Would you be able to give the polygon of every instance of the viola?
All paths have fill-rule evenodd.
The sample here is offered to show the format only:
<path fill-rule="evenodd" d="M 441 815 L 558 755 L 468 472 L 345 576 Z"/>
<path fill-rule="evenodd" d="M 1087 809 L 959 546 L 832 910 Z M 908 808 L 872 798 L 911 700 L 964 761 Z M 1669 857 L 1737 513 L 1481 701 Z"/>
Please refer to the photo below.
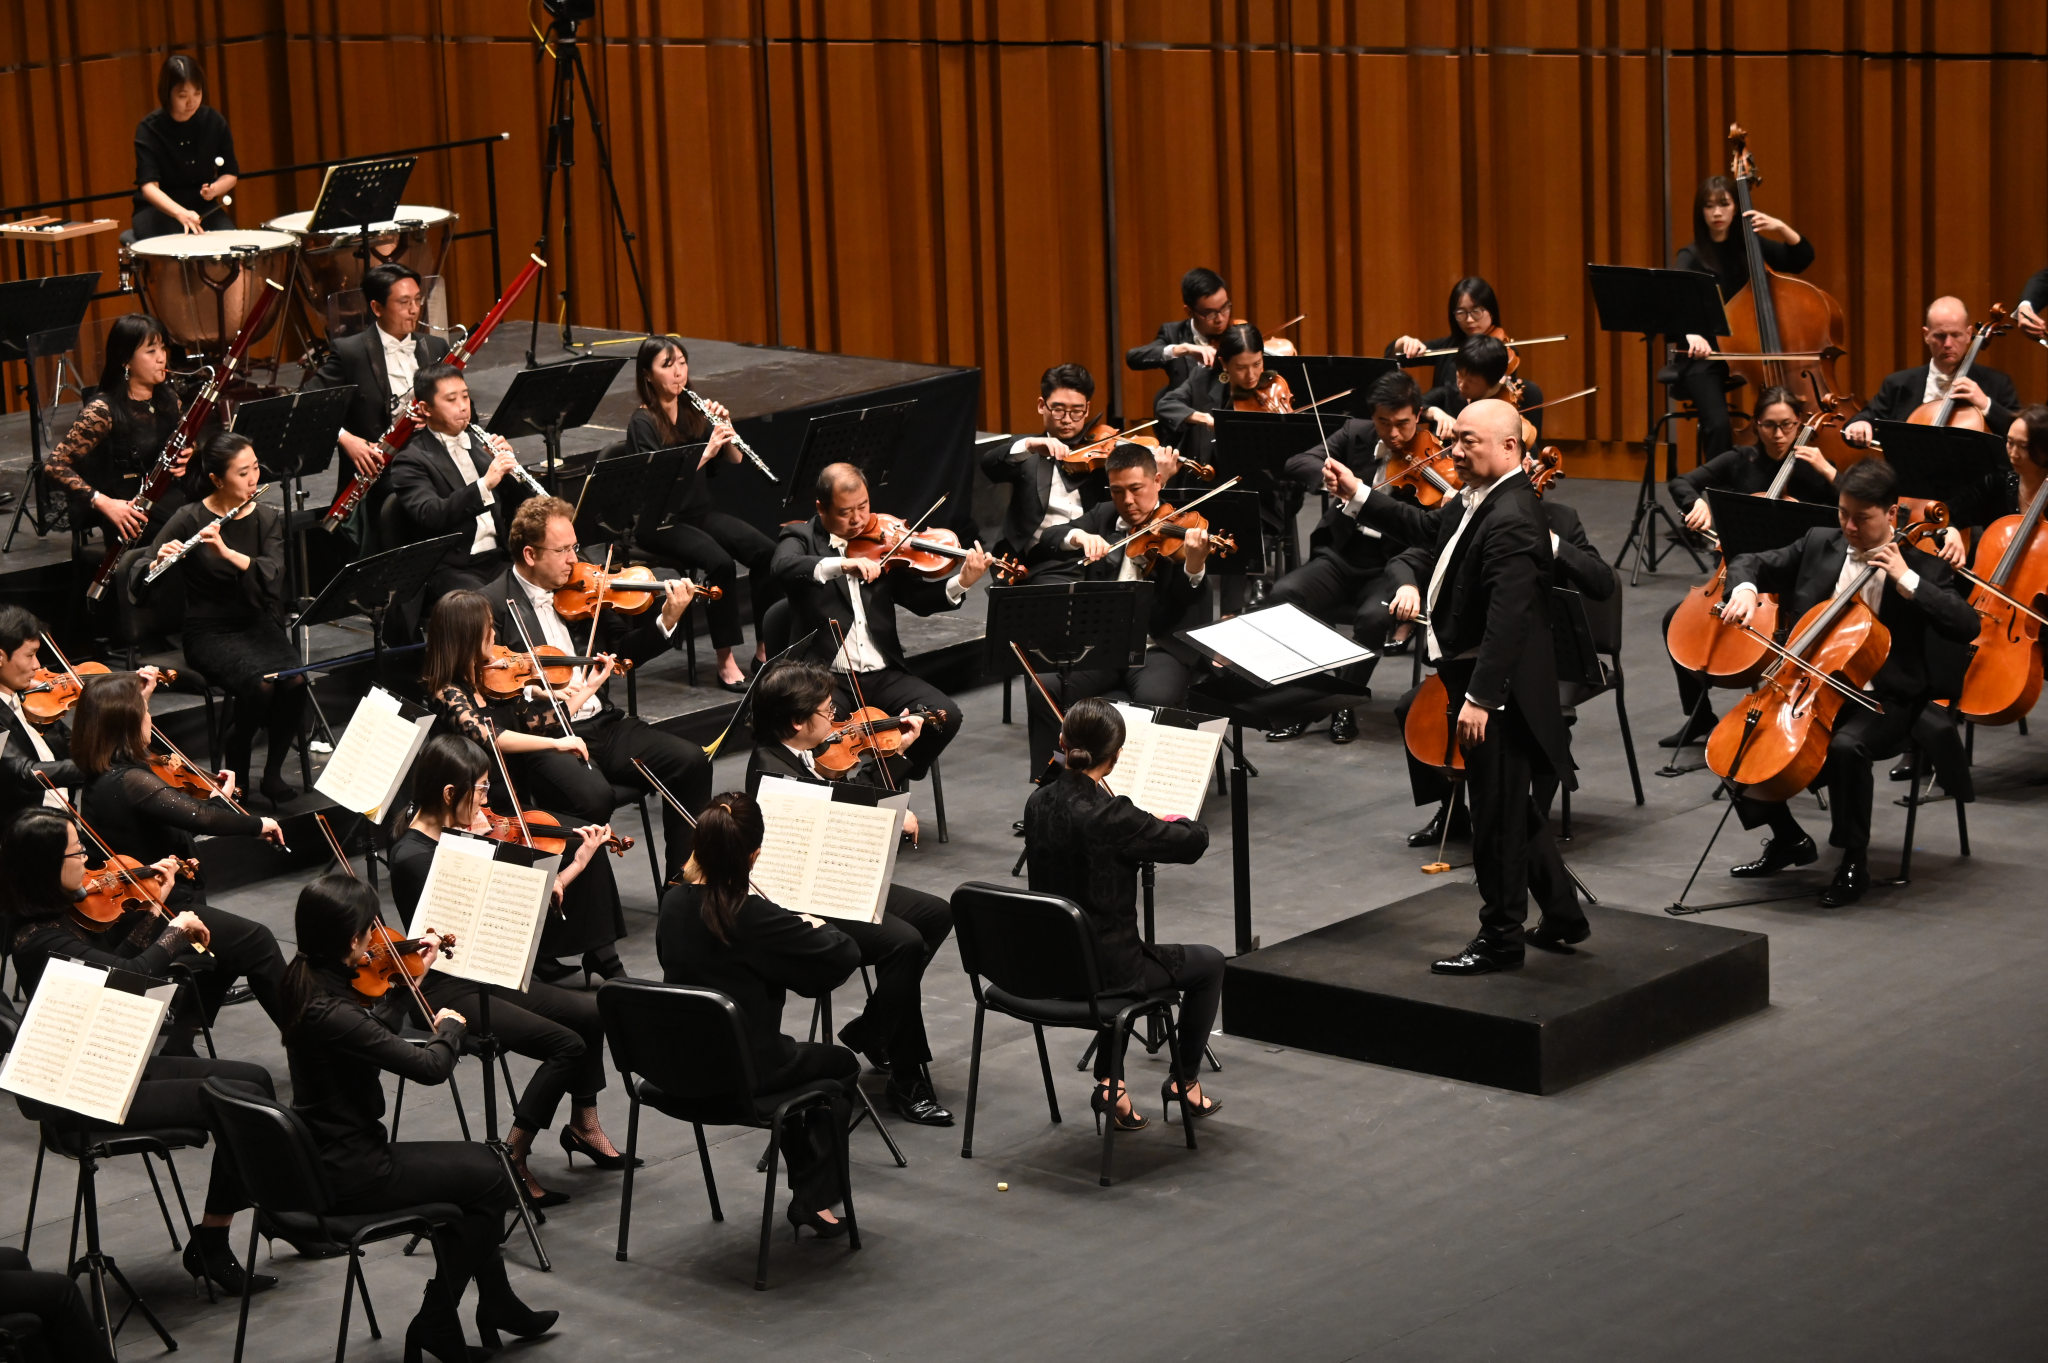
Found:
<path fill-rule="evenodd" d="M 82 693 L 86 680 L 92 677 L 110 675 L 112 670 L 102 663 L 85 662 L 59 670 L 39 668 L 34 672 L 31 683 L 21 694 L 23 708 L 30 721 L 39 727 L 45 727 L 68 715 Z M 173 684 L 177 676 L 176 669 L 160 669 L 160 684 Z"/>
<path fill-rule="evenodd" d="M 1134 536 L 1124 545 L 1127 558 L 1136 559 L 1152 556 L 1159 559 L 1182 560 L 1187 531 L 1210 528 L 1208 520 L 1193 510 L 1177 512 L 1172 505 L 1161 502 L 1153 513 L 1151 526 L 1143 533 Z M 1213 532 L 1210 536 L 1210 554 L 1221 557 L 1235 552 L 1237 546 L 1232 536 Z"/>
<path fill-rule="evenodd" d="M 2038 700 L 2044 683 L 2040 615 L 2048 592 L 2048 535 L 2043 519 L 2048 516 L 2048 478 L 2043 478 L 2022 514 L 2000 517 L 1982 532 L 1976 545 L 1971 599 L 1980 616 L 1979 634 L 1956 707 L 1961 716 L 1978 724 L 2003 725 L 2026 716 Z"/>
<path fill-rule="evenodd" d="M 886 513 L 873 513 L 867 526 L 848 537 L 848 556 L 880 563 L 889 568 L 901 563 L 928 579 L 949 578 L 969 553 L 954 532 L 941 528 L 928 528 L 914 532 L 906 521 Z M 1005 556 L 991 555 L 990 570 L 1008 580 L 1022 576 L 1028 571 L 1022 563 Z"/>
<path fill-rule="evenodd" d="M 414 988 L 430 968 L 425 953 L 429 945 L 424 939 L 407 939 L 381 922 L 369 928 L 370 944 L 347 963 L 355 969 L 351 988 L 367 997 L 380 997 L 401 984 L 401 977 Z M 439 951 L 452 956 L 456 943 L 454 934 L 441 934 Z"/>
<path fill-rule="evenodd" d="M 494 644 L 488 659 L 480 665 L 479 676 L 484 694 L 499 699 L 506 699 L 517 695 L 526 687 L 543 679 L 549 687 L 568 687 L 573 682 L 573 668 L 602 666 L 603 658 L 570 656 L 551 645 L 539 645 L 534 652 L 542 660 L 541 669 L 537 674 L 533 659 L 525 651 Z M 619 659 L 614 662 L 615 672 L 631 671 L 631 660 Z"/>
<path fill-rule="evenodd" d="M 564 855 L 568 850 L 571 830 L 558 816 L 544 810 L 528 809 L 523 811 L 524 825 L 519 814 L 505 814 L 486 808 L 479 812 L 491 827 L 482 836 L 516 846 L 524 846 L 547 855 Z M 614 855 L 622 857 L 635 844 L 632 836 L 613 834 L 602 846 Z"/>
<path fill-rule="evenodd" d="M 1253 393 L 1246 396 L 1238 396 L 1233 392 L 1231 409 L 1238 411 L 1261 411 L 1288 415 L 1294 411 L 1292 391 L 1285 378 L 1276 372 L 1268 371 L 1262 377 Z"/>
<path fill-rule="evenodd" d="M 1385 462 L 1382 475 L 1373 487 L 1407 487 L 1421 507 L 1434 507 L 1462 488 L 1462 480 L 1455 468 L 1450 450 L 1438 437 L 1427 422 L 1419 422 L 1415 433 L 1405 445 L 1388 442 L 1390 453 Z"/>
<path fill-rule="evenodd" d="M 110 927 L 125 914 L 134 910 L 162 911 L 168 898 L 170 883 L 157 866 L 123 854 L 113 854 L 98 867 L 88 869 L 83 885 L 83 897 L 73 905 L 79 915 L 100 928 Z M 196 859 L 180 859 L 179 878 L 191 879 L 199 868 Z"/>
<path fill-rule="evenodd" d="M 813 752 L 813 759 L 820 770 L 837 779 L 856 769 L 864 756 L 873 752 L 880 760 L 900 753 L 903 748 L 907 716 L 892 716 L 880 708 L 866 706 L 856 709 L 847 721 L 835 728 Z M 917 707 L 911 713 L 926 723 L 943 723 L 947 717 L 945 711 Z"/>
<path fill-rule="evenodd" d="M 622 614 L 635 615 L 643 613 L 666 591 L 666 581 L 656 580 L 654 568 L 643 564 L 610 570 L 579 561 L 566 585 L 554 591 L 554 604 L 557 614 L 566 621 L 590 619 L 601 605 Z M 694 594 L 696 599 L 714 601 L 722 599 L 722 589 L 712 586 L 697 586 Z"/>

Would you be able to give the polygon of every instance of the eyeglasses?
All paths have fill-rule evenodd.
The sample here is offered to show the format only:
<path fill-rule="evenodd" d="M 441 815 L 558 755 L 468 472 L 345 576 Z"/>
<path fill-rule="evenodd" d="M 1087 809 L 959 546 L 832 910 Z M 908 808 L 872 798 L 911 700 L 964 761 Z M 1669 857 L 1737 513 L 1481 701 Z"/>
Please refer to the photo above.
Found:
<path fill-rule="evenodd" d="M 1796 420 L 1779 420 L 1775 421 L 1760 421 L 1756 423 L 1758 430 L 1780 433 L 1796 429 L 1799 424 Z"/>
<path fill-rule="evenodd" d="M 1049 403 L 1044 405 L 1048 414 L 1060 417 L 1080 418 L 1086 416 L 1089 410 L 1088 405 L 1053 404 Z"/>
<path fill-rule="evenodd" d="M 86 849 L 81 848 L 74 851 L 69 851 L 63 854 L 62 860 L 79 859 L 84 859 L 88 854 Z"/>
<path fill-rule="evenodd" d="M 1468 321 L 1491 316 L 1490 310 L 1482 307 L 1454 308 L 1453 317 L 1459 321 Z"/>
<path fill-rule="evenodd" d="M 1214 308 L 1192 308 L 1191 312 L 1193 316 L 1205 318 L 1227 317 L 1232 309 L 1231 305 L 1227 300 L 1224 305 Z"/>

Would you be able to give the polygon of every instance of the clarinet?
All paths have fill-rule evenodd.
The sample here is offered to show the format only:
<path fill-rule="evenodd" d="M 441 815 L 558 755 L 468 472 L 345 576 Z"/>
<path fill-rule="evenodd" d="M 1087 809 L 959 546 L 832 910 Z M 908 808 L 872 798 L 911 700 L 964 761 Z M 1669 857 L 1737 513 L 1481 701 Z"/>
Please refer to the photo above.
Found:
<path fill-rule="evenodd" d="M 529 488 L 534 496 L 547 497 L 551 495 L 516 458 L 511 473 Z M 481 426 L 471 426 L 485 444 L 494 451 L 512 452 L 512 448 L 507 440 Z"/>
<path fill-rule="evenodd" d="M 247 351 L 263 327 L 276 300 L 284 290 L 273 281 L 264 280 L 266 287 L 261 290 L 219 367 L 208 366 L 206 378 L 131 504 L 145 514 L 172 488 L 176 480 L 175 468 L 189 457 L 193 445 L 224 390 L 241 369 Z M 121 555 L 137 542 L 110 532 L 110 546 L 85 592 L 88 599 L 99 600 L 113 576 Z"/>
<path fill-rule="evenodd" d="M 174 546 L 170 557 L 162 559 L 150 567 L 143 579 L 144 584 L 153 583 L 199 544 L 206 530 L 219 526 L 262 497 L 271 485 L 265 484 L 258 487 L 246 501 L 214 516 L 196 533 Z"/>
<path fill-rule="evenodd" d="M 715 417 L 701 397 L 686 386 L 682 392 L 705 419 L 713 424 L 724 424 L 733 430 L 731 442 L 771 483 L 779 484 L 780 480 L 761 457 L 738 433 L 730 422 L 722 422 Z"/>
<path fill-rule="evenodd" d="M 376 471 L 368 475 L 358 472 L 351 477 L 323 518 L 322 527 L 330 532 L 339 530 L 366 496 L 371 486 L 388 468 L 424 420 L 424 407 L 416 400 L 410 400 L 400 410 L 393 423 L 374 447 Z M 481 322 L 443 361 L 462 370 L 545 264 L 537 257 L 529 256 L 529 263 Z"/>

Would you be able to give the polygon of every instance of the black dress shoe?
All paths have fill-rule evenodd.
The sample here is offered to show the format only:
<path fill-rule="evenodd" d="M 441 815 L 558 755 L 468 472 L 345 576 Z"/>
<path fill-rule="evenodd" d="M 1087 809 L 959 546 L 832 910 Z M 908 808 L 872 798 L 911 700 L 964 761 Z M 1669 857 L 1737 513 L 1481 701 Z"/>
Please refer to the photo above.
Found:
<path fill-rule="evenodd" d="M 1731 867 L 1730 875 L 1737 878 L 1753 878 L 1772 874 L 1791 866 L 1803 866 L 1813 863 L 1819 857 L 1811 836 L 1801 834 L 1795 841 L 1776 836 L 1765 842 L 1762 854 L 1754 861 Z"/>
<path fill-rule="evenodd" d="M 1358 726 L 1354 711 L 1348 707 L 1335 711 L 1332 716 L 1329 733 L 1331 742 L 1337 744 L 1345 744 L 1354 741 L 1358 734 Z"/>
<path fill-rule="evenodd" d="M 1913 765 L 1908 761 L 1902 761 L 1889 770 L 1888 776 L 1889 780 L 1896 782 L 1911 780 L 1913 774 Z"/>
<path fill-rule="evenodd" d="M 1525 943 L 1529 946 L 1561 954 L 1573 954 L 1574 945 L 1590 937 L 1590 924 L 1582 919 L 1575 923 L 1565 924 L 1553 924 L 1546 915 L 1534 928 L 1527 931 L 1524 936 Z"/>
<path fill-rule="evenodd" d="M 1704 742 L 1711 734 L 1717 723 L 1717 717 L 1709 711 L 1670 734 L 1658 739 L 1658 747 L 1670 749 Z"/>
<path fill-rule="evenodd" d="M 1024 823 L 1021 819 L 1013 822 L 1012 826 L 1013 836 L 1021 838 L 1025 836 L 1026 832 Z"/>
<path fill-rule="evenodd" d="M 1861 900 L 1870 882 L 1866 855 L 1861 853 L 1850 853 L 1845 855 L 1832 881 L 1819 897 L 1819 905 L 1829 908 L 1843 907 Z"/>
<path fill-rule="evenodd" d="M 840 1030 L 839 1037 L 840 1043 L 863 1056 L 872 1069 L 886 1073 L 890 1071 L 891 1065 L 885 1046 L 869 1037 L 861 1019 L 857 1017 Z"/>
<path fill-rule="evenodd" d="M 1297 738 L 1306 732 L 1309 726 L 1307 720 L 1296 723 L 1269 728 L 1265 735 L 1265 740 L 1270 743 L 1284 742 Z"/>
<path fill-rule="evenodd" d="M 1444 814 L 1441 808 L 1427 825 L 1408 835 L 1407 845 L 1416 848 L 1437 846 L 1444 838 L 1443 822 Z M 1450 838 L 1467 840 L 1471 833 L 1469 815 L 1461 804 L 1451 820 Z"/>
<path fill-rule="evenodd" d="M 1502 947 L 1482 937 L 1473 939 L 1458 955 L 1433 962 L 1430 968 L 1433 973 L 1446 975 L 1469 976 L 1520 969 L 1524 963 L 1524 953 L 1520 947 L 1508 948 Z"/>
<path fill-rule="evenodd" d="M 906 1091 L 892 1084 L 887 1087 L 886 1096 L 893 1110 L 906 1121 L 924 1126 L 949 1127 L 954 1124 L 954 1114 L 939 1104 L 929 1085 L 919 1082 Z"/>

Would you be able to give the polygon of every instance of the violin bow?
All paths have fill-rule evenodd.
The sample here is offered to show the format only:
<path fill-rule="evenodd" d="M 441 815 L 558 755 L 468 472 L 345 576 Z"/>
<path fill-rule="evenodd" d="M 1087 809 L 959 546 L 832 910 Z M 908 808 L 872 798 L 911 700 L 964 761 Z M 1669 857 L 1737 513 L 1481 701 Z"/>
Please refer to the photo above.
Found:
<path fill-rule="evenodd" d="M 584 652 L 586 656 L 595 656 L 598 626 L 605 600 L 604 585 L 601 581 L 593 608 L 588 643 Z M 608 579 L 615 546 L 608 544 L 603 571 L 604 578 Z"/>
<path fill-rule="evenodd" d="M 1593 394 L 1599 391 L 1597 386 L 1592 386 L 1563 396 L 1547 399 L 1543 402 L 1526 408 L 1520 408 L 1517 410 L 1524 414 L 1557 405 Z"/>
<path fill-rule="evenodd" d="M 1064 714 L 1030 663 L 1028 657 L 1020 643 L 1012 638 L 1010 646 L 1023 668 L 1024 674 L 1031 682 L 1034 688 L 1058 723 L 1064 727 Z M 1105 792 L 1113 796 L 1115 793 L 1106 780 L 1100 782 Z"/>
<path fill-rule="evenodd" d="M 160 730 L 152 726 L 152 735 L 184 766 L 198 776 L 211 795 L 219 797 L 235 812 L 247 815 L 247 810 L 217 784 L 214 779 L 199 767 Z"/>
<path fill-rule="evenodd" d="M 851 660 L 848 656 L 848 668 L 846 675 L 854 700 L 856 712 L 867 708 L 858 673 L 851 666 Z M 892 793 L 898 792 L 888 767 L 886 755 L 878 751 L 874 754 L 885 788 Z M 838 643 L 841 656 L 846 656 L 846 641 L 843 629 L 835 618 L 830 623 Z"/>
<path fill-rule="evenodd" d="M 1510 339 L 1502 343 L 1511 350 L 1528 346 L 1559 342 L 1570 339 L 1568 334 L 1555 334 L 1525 339 Z M 1440 358 L 1457 354 L 1457 347 L 1424 350 L 1413 358 Z"/>
<path fill-rule="evenodd" d="M 1355 392 L 1355 388 L 1348 388 L 1337 393 L 1316 401 L 1312 401 L 1309 405 L 1294 410 L 1291 414 L 1298 415 L 1315 409 L 1323 405 L 1350 395 Z M 1313 393 L 1311 388 L 1311 396 L 1313 399 Z M 1306 370 L 1303 375 L 1306 379 Z"/>
<path fill-rule="evenodd" d="M 905 533 L 898 543 L 885 552 L 877 564 L 878 568 L 885 568 L 888 564 L 917 534 L 942 505 L 948 500 L 948 495 L 942 495 L 918 520 L 908 526 Z"/>
<path fill-rule="evenodd" d="M 547 696 L 552 710 L 564 735 L 574 737 L 575 733 L 567 713 L 546 677 L 545 671 L 531 637 L 519 613 L 515 600 L 507 597 L 508 613 L 519 633 L 526 653 L 534 669 L 536 681 Z M 587 770 L 595 770 L 587 756 L 584 760 Z"/>
<path fill-rule="evenodd" d="M 1157 515 L 1113 545 L 1100 557 L 1105 559 L 1134 540 L 1167 524 L 1172 518 L 1185 514 L 1204 502 L 1237 485 L 1241 480 L 1241 476 L 1234 475 L 1227 481 L 1191 500 L 1168 515 Z"/>
<path fill-rule="evenodd" d="M 1083 455 L 1101 446 L 1114 443 L 1158 424 L 1157 418 L 1123 429 L 1079 447 L 1069 450 L 1066 457 L 1070 458 Z"/>
<path fill-rule="evenodd" d="M 665 785 L 662 781 L 651 772 L 638 757 L 631 759 L 632 764 L 656 792 L 694 831 L 698 825 L 698 821 Z M 748 885 L 751 892 L 765 900 L 769 899 L 749 877 Z M 668 884 L 676 884 L 675 879 Z M 678 876 L 682 873 L 679 867 Z"/>
<path fill-rule="evenodd" d="M 495 722 L 487 718 L 484 720 L 490 739 L 490 747 L 493 756 L 527 848 L 536 850 L 532 833 L 498 741 L 498 734 Z M 551 900 L 549 909 L 560 920 L 566 921 L 566 914 L 560 905 Z M 564 832 L 569 832 L 580 842 L 580 834 L 565 828 Z"/>
<path fill-rule="evenodd" d="M 316 812 L 315 817 L 320 828 L 340 869 L 347 873 L 351 879 L 361 880 L 356 871 L 340 840 L 331 826 L 324 812 Z"/>
<path fill-rule="evenodd" d="M 1863 693 L 1847 685 L 1803 658 L 1797 653 L 1779 644 L 1769 636 L 1745 622 L 1735 626 L 1759 641 L 1770 652 L 1782 660 L 1788 662 L 1874 713 L 1882 713 L 1882 705 Z M 1722 604 L 1718 603 L 1708 609 L 1719 620 L 1721 615 Z"/>
<path fill-rule="evenodd" d="M 82 695 L 84 685 L 83 680 L 75 671 L 66 656 L 45 631 L 39 635 L 43 643 L 57 660 L 65 672 L 79 688 Z"/>
<path fill-rule="evenodd" d="M 153 911 L 164 917 L 164 906 L 162 900 L 149 893 L 134 870 L 119 864 L 111 847 L 92 827 L 82 814 L 64 795 L 47 773 L 36 770 L 35 775 L 50 793 L 55 795 L 64 811 L 70 815 L 76 825 L 100 852 L 104 866 L 111 870 L 130 886 L 139 897 L 150 899 L 156 906 Z M 206 945 L 193 940 L 190 944 L 199 954 L 210 954 Z"/>

